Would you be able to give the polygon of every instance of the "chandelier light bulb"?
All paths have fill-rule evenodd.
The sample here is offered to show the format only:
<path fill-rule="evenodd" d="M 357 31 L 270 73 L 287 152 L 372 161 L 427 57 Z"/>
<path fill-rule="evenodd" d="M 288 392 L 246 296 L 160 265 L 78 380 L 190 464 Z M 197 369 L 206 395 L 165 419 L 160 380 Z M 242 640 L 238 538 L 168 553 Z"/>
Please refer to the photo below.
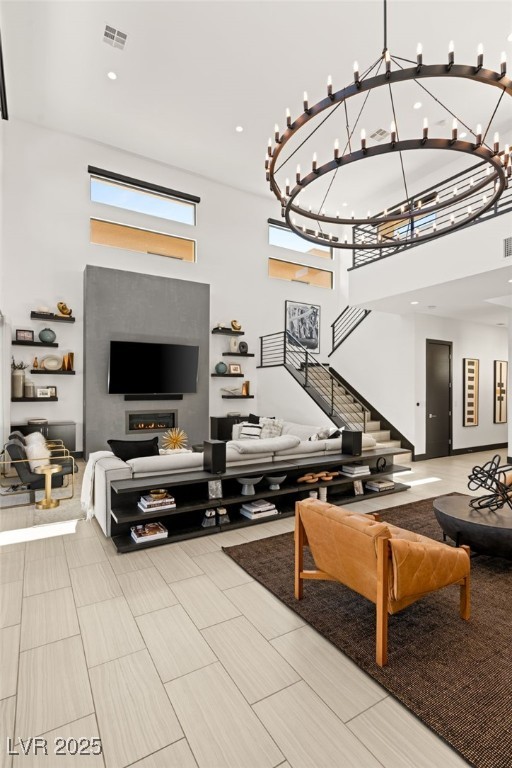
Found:
<path fill-rule="evenodd" d="M 481 42 L 478 46 L 477 51 L 477 71 L 483 67 L 483 58 L 484 52 L 483 45 Z"/>
<path fill-rule="evenodd" d="M 470 204 L 467 208 L 467 214 L 469 217 L 472 213 L 472 207 Z"/>
<path fill-rule="evenodd" d="M 454 186 L 453 193 L 453 197 L 457 197 L 458 195 L 458 187 L 456 186 Z"/>
<path fill-rule="evenodd" d="M 336 211 L 336 218 L 340 218 L 340 212 L 338 211 Z"/>
<path fill-rule="evenodd" d="M 303 100 L 303 104 L 304 110 L 306 113 L 310 110 L 309 109 L 308 95 L 306 91 L 304 91 Z"/>
<path fill-rule="evenodd" d="M 494 144 L 493 148 L 495 153 L 499 153 L 499 133 L 497 132 L 495 132 L 494 137 Z"/>
<path fill-rule="evenodd" d="M 371 213 L 369 209 L 367 213 L 367 218 L 370 219 L 371 215 Z"/>
<path fill-rule="evenodd" d="M 485 193 L 482 197 L 482 203 L 484 206 L 487 202 L 487 196 Z"/>
<path fill-rule="evenodd" d="M 297 165 L 296 172 L 296 183 L 299 184 L 301 183 L 301 169 L 300 165 Z"/>
<path fill-rule="evenodd" d="M 351 211 L 351 219 L 354 219 L 355 218 L 355 214 L 354 211 Z"/>
<path fill-rule="evenodd" d="M 422 44 L 418 42 L 416 51 L 417 63 L 417 68 L 421 67 L 423 62 L 422 57 Z"/>
<path fill-rule="evenodd" d="M 269 138 L 268 143 L 267 152 L 269 157 L 272 157 L 272 142 L 271 138 Z"/>
<path fill-rule="evenodd" d="M 507 65 L 506 52 L 503 51 L 501 54 L 500 65 L 500 69 L 501 77 L 505 76 L 507 69 Z"/>
<path fill-rule="evenodd" d="M 457 120 L 453 118 L 452 127 L 452 141 L 456 141 L 457 139 L 458 131 L 458 127 Z"/>
<path fill-rule="evenodd" d="M 285 193 L 288 197 L 290 194 L 290 182 L 288 178 L 287 177 L 285 184 Z"/>
<path fill-rule="evenodd" d="M 454 214 L 451 214 L 450 219 L 450 223 L 452 226 L 455 222 L 455 218 Z"/>
<path fill-rule="evenodd" d="M 317 156 L 316 151 L 314 154 L 313 152 L 312 165 L 312 170 L 315 171 L 317 170 Z"/>
<path fill-rule="evenodd" d="M 432 231 L 435 232 L 436 232 L 437 228 L 437 224 L 434 220 L 432 227 Z"/>
<path fill-rule="evenodd" d="M 287 108 L 286 111 L 286 121 L 287 127 L 291 127 L 291 113 L 289 108 Z"/>
<path fill-rule="evenodd" d="M 327 78 L 327 92 L 328 96 L 332 96 L 332 78 L 330 74 Z"/>
<path fill-rule="evenodd" d="M 450 69 L 454 62 L 454 43 L 452 39 L 449 44 L 448 51 L 448 65 Z"/>
<path fill-rule="evenodd" d="M 357 83 L 359 82 L 359 71 L 358 62 L 356 61 L 354 61 L 353 69 L 354 75 L 354 82 Z"/>
<path fill-rule="evenodd" d="M 275 142 L 279 144 L 280 138 L 279 126 L 276 124 L 275 124 L 274 133 Z"/>
<path fill-rule="evenodd" d="M 477 124 L 477 129 L 476 134 L 477 132 L 476 139 L 476 143 L 479 147 L 482 143 L 482 128 L 481 124 Z"/>
<path fill-rule="evenodd" d="M 392 121 L 391 124 L 390 128 L 391 138 L 391 142 L 392 144 L 396 143 L 396 126 L 395 121 Z"/>
<path fill-rule="evenodd" d="M 344 243 L 347 244 L 348 242 L 348 238 L 347 234 L 345 234 L 344 239 Z"/>
<path fill-rule="evenodd" d="M 270 161 L 267 155 L 265 158 L 265 169 L 268 170 L 270 162 Z"/>
<path fill-rule="evenodd" d="M 366 150 L 366 132 L 364 128 L 363 130 L 362 128 L 360 137 L 361 139 L 361 148 L 363 151 Z"/>
<path fill-rule="evenodd" d="M 386 49 L 384 58 L 385 58 L 386 75 L 389 77 L 391 69 L 391 65 L 390 54 L 388 49 Z"/>
<path fill-rule="evenodd" d="M 425 117 L 423 120 L 423 138 L 425 141 L 428 137 L 428 118 Z"/>
<path fill-rule="evenodd" d="M 469 182 L 469 186 L 471 189 L 474 185 L 474 178 L 472 177 L 471 176 Z"/>
<path fill-rule="evenodd" d="M 339 141 L 337 138 L 334 143 L 334 157 L 336 160 L 339 159 Z"/>

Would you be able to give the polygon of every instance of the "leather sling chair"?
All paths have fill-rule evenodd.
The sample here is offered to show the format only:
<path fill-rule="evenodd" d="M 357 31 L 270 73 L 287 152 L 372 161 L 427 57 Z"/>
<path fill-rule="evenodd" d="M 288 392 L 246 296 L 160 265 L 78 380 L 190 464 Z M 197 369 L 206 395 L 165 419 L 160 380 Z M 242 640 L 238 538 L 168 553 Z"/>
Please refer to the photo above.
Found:
<path fill-rule="evenodd" d="M 18 488 L 11 483 L 12 490 L 4 491 L 3 496 L 18 495 L 22 493 L 28 493 L 29 499 L 26 504 L 35 504 L 35 491 L 45 489 L 45 479 L 43 475 L 34 473 L 30 468 L 30 464 L 25 451 L 25 447 L 19 438 L 8 439 L 4 449 L 4 456 L 0 461 L 1 468 L 12 467 L 15 471 L 22 487 Z M 52 475 L 52 488 L 63 487 L 65 478 L 71 478 L 71 494 L 64 499 L 74 498 L 74 476 L 78 469 L 75 461 L 67 449 L 57 447 L 52 450 L 49 461 L 61 465 L 62 469 Z M 15 506 L 25 506 L 23 504 L 1 506 L 3 509 Z"/>

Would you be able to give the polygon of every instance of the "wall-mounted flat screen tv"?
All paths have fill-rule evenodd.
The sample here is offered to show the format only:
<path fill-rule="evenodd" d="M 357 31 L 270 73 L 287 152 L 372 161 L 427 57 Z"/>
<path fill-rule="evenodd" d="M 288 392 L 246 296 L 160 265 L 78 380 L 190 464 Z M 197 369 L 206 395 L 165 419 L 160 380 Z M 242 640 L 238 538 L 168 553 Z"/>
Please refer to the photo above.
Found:
<path fill-rule="evenodd" d="M 109 394 L 174 394 L 195 393 L 197 389 L 198 357 L 199 346 L 175 344 L 133 342 L 128 341 L 110 341 L 108 388 Z"/>

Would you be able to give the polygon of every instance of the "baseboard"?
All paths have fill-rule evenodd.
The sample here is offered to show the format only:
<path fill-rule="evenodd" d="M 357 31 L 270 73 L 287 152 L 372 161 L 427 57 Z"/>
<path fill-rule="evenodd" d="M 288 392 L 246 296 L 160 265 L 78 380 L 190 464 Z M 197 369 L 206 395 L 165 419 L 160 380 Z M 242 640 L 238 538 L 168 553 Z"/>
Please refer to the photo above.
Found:
<path fill-rule="evenodd" d="M 504 443 L 494 444 L 470 447 L 461 449 L 453 449 L 451 455 L 459 455 L 487 451 L 496 450 L 500 450 L 508 447 L 508 443 Z"/>
<path fill-rule="evenodd" d="M 83 451 L 71 451 L 71 455 L 76 459 L 82 459 L 84 458 L 84 454 Z"/>
<path fill-rule="evenodd" d="M 413 456 L 413 461 L 422 461 L 427 460 L 427 455 L 425 454 L 416 454 L 414 455 Z"/>

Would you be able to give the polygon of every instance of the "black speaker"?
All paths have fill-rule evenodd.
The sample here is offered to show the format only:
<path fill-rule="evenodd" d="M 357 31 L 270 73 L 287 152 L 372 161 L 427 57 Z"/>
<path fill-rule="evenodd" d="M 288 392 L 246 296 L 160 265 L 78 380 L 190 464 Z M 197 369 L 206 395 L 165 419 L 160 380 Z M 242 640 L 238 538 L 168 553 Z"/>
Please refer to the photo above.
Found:
<path fill-rule="evenodd" d="M 214 440 L 204 441 L 204 470 L 213 474 L 221 474 L 225 472 L 226 468 L 226 444 L 224 441 Z"/>
<path fill-rule="evenodd" d="M 362 454 L 362 432 L 358 431 L 342 430 L 342 454 L 358 456 Z"/>

